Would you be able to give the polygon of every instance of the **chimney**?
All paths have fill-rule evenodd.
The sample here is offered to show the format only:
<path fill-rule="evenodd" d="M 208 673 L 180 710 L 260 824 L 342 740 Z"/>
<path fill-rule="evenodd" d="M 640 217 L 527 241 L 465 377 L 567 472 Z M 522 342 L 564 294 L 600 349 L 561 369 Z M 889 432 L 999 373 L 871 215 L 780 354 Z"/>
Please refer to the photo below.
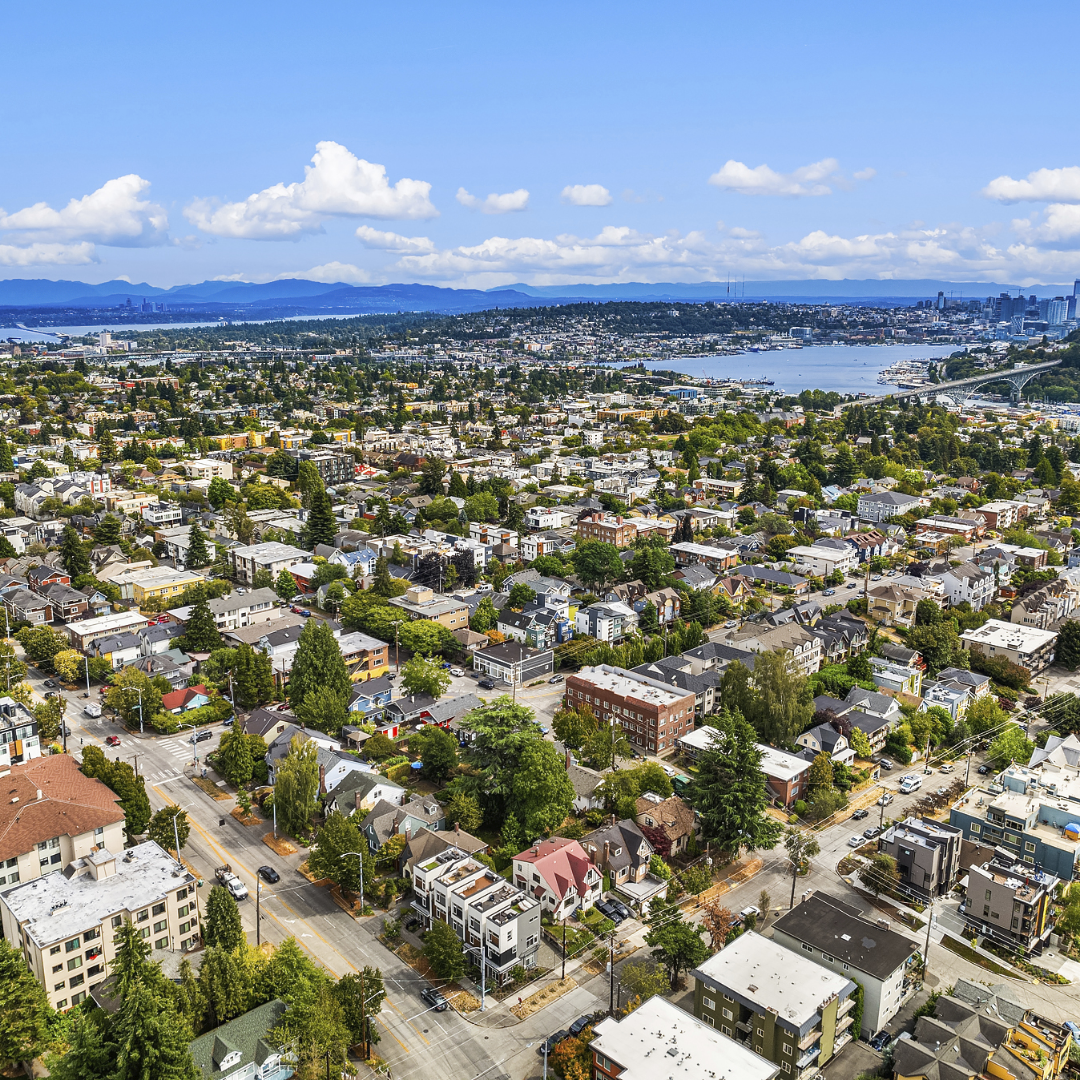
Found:
<path fill-rule="evenodd" d="M 325 766 L 321 765 L 319 767 L 319 795 L 325 795 L 327 791 L 326 786 L 326 773 Z"/>
<path fill-rule="evenodd" d="M 454 830 L 455 834 L 459 834 L 460 832 L 460 826 L 459 822 L 455 822 L 454 825 Z"/>
<path fill-rule="evenodd" d="M 355 809 L 359 810 L 361 808 L 362 800 L 361 792 L 357 791 L 354 794 L 354 801 Z"/>
<path fill-rule="evenodd" d="M 568 771 L 571 766 L 572 762 L 572 756 L 570 748 L 566 748 L 565 753 L 565 764 Z"/>
<path fill-rule="evenodd" d="M 620 526 L 623 524 L 623 520 L 622 516 L 617 516 L 616 519 L 616 524 Z"/>
<path fill-rule="evenodd" d="M 609 862 L 610 848 L 610 843 L 609 839 L 604 841 L 603 861 L 602 865 L 607 866 Z"/>

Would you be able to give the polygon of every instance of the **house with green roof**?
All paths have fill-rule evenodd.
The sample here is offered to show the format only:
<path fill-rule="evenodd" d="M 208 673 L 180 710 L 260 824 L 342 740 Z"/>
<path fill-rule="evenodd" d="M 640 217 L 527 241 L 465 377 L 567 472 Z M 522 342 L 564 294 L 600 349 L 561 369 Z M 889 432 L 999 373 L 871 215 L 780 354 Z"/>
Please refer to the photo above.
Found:
<path fill-rule="evenodd" d="M 275 999 L 250 1011 L 194 1040 L 189 1046 L 195 1064 L 204 1080 L 287 1080 L 295 1073 L 288 1059 L 287 1048 L 276 1046 L 268 1033 L 279 1023 L 287 1008 L 281 1000 Z"/>

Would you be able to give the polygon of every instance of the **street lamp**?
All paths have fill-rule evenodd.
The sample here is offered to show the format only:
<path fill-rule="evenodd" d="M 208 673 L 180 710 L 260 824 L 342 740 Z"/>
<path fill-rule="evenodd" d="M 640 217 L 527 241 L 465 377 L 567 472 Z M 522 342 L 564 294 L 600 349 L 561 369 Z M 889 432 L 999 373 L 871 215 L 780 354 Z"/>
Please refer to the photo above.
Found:
<path fill-rule="evenodd" d="M 341 860 L 350 855 L 358 856 L 359 864 L 360 893 L 361 903 L 361 914 L 363 914 L 364 902 L 363 873 L 363 854 L 359 852 L 345 852 L 338 856 Z"/>
<path fill-rule="evenodd" d="M 190 728 L 193 733 L 191 738 L 193 755 L 193 767 L 197 767 L 198 763 L 197 754 L 197 741 L 196 736 L 198 729 L 197 724 L 186 724 L 178 721 L 178 726 L 182 728 Z"/>
<path fill-rule="evenodd" d="M 124 690 L 134 690 L 138 695 L 139 705 L 140 729 L 139 727 L 140 734 L 143 734 L 144 726 L 144 722 L 142 700 L 142 687 L 128 686 Z"/>
<path fill-rule="evenodd" d="M 190 803 L 183 807 L 178 807 L 176 811 L 172 816 L 172 821 L 174 833 L 174 838 L 176 854 L 178 865 L 182 865 L 180 857 L 180 848 L 178 834 L 177 819 L 180 813 L 185 812 L 190 805 Z"/>

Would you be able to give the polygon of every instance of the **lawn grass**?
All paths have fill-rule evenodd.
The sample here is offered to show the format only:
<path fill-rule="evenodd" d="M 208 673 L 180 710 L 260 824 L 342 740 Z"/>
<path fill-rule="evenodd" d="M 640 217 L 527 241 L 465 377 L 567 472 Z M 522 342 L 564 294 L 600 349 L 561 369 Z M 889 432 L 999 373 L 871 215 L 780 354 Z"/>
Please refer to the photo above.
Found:
<path fill-rule="evenodd" d="M 972 963 L 982 967 L 992 973 L 1014 979 L 1018 977 L 1015 973 L 997 964 L 978 953 L 969 946 L 945 933 L 940 941 L 943 946 L 956 954 Z"/>

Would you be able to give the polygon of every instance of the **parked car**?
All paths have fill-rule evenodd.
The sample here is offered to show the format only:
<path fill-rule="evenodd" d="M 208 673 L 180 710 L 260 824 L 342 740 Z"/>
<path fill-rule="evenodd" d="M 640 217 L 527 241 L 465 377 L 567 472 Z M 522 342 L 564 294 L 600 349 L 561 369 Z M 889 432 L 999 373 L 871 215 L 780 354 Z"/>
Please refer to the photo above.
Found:
<path fill-rule="evenodd" d="M 451 663 L 447 662 L 444 662 L 440 665 L 442 670 L 450 670 L 452 667 Z"/>
<path fill-rule="evenodd" d="M 231 726 L 235 721 L 235 716 L 230 714 L 221 721 L 223 727 L 227 727 Z"/>
<path fill-rule="evenodd" d="M 868 816 L 869 811 L 863 808 L 862 808 L 855 811 L 852 815 L 852 820 L 862 820 Z"/>
<path fill-rule="evenodd" d="M 478 681 L 478 687 L 488 690 L 492 690 L 496 689 L 496 685 L 495 681 L 489 678 L 483 678 Z"/>
<path fill-rule="evenodd" d="M 602 900 L 595 903 L 594 907 L 598 911 L 606 918 L 610 920 L 617 926 L 623 921 L 623 916 L 613 907 L 608 903 Z"/>
<path fill-rule="evenodd" d="M 752 916 L 755 920 L 761 917 L 761 909 L 754 905 L 750 905 L 739 912 L 739 917 L 744 923 Z"/>
<path fill-rule="evenodd" d="M 888 792 L 884 792 L 877 801 L 877 805 L 882 806 L 887 806 L 894 801 L 894 795 Z"/>
<path fill-rule="evenodd" d="M 548 679 L 549 684 L 561 684 L 564 680 L 564 675 L 556 674 Z"/>
<path fill-rule="evenodd" d="M 276 883 L 280 880 L 280 876 L 274 868 L 267 865 L 259 866 L 257 873 L 260 877 L 271 884 Z"/>
<path fill-rule="evenodd" d="M 879 767 L 887 771 L 891 771 L 894 767 L 892 762 L 887 759 L 882 759 L 879 763 Z"/>
<path fill-rule="evenodd" d="M 551 1053 L 558 1044 L 570 1034 L 565 1028 L 552 1034 L 542 1041 L 538 1049 L 538 1053 L 542 1055 Z"/>
<path fill-rule="evenodd" d="M 433 1011 L 440 1012 L 445 1011 L 449 1005 L 448 999 L 438 990 L 434 988 L 426 987 L 421 990 L 421 998 L 430 1006 Z"/>
<path fill-rule="evenodd" d="M 120 746 L 121 741 L 118 735 L 108 735 L 105 740 L 107 746 L 113 747 Z"/>
<path fill-rule="evenodd" d="M 848 846 L 852 848 L 857 848 L 862 846 L 865 841 L 863 836 L 859 835 L 852 835 L 847 842 Z"/>
<path fill-rule="evenodd" d="M 940 768 L 940 772 L 944 774 L 950 773 L 954 771 L 954 765 L 951 763 L 945 763 Z"/>
<path fill-rule="evenodd" d="M 876 826 L 871 826 L 864 830 L 863 836 L 868 840 L 877 837 L 882 831 L 880 827 Z"/>
<path fill-rule="evenodd" d="M 573 1036 L 577 1036 L 587 1027 L 594 1023 L 594 1019 L 592 1014 L 587 1014 L 580 1017 L 572 1023 L 569 1029 L 569 1034 Z"/>
<path fill-rule="evenodd" d="M 854 583 L 849 583 L 847 586 L 848 589 L 854 589 L 858 587 L 857 583 L 852 582 Z"/>
<path fill-rule="evenodd" d="M 732 629 L 737 628 L 738 624 L 738 620 L 730 620 L 724 623 L 724 627 L 727 629 Z"/>
<path fill-rule="evenodd" d="M 463 668 L 457 667 L 450 667 L 450 672 L 451 676 L 458 677 L 462 677 L 466 674 Z"/>
<path fill-rule="evenodd" d="M 632 918 L 632 912 L 627 906 L 617 899 L 609 896 L 607 900 L 608 905 L 613 908 L 621 915 L 624 920 Z"/>
<path fill-rule="evenodd" d="M 948 789 L 945 787 L 939 787 L 936 792 L 939 797 L 946 798 L 948 795 Z"/>
<path fill-rule="evenodd" d="M 889 1032 L 883 1030 L 875 1034 L 870 1041 L 870 1044 L 873 1049 L 879 1052 L 883 1051 L 891 1039 Z"/>
<path fill-rule="evenodd" d="M 991 770 L 989 765 L 984 764 L 979 766 L 977 771 L 979 775 L 984 775 L 988 774 Z"/>
<path fill-rule="evenodd" d="M 302 609 L 298 606 L 294 604 L 290 608 L 291 613 L 299 615 L 302 613 Z"/>

